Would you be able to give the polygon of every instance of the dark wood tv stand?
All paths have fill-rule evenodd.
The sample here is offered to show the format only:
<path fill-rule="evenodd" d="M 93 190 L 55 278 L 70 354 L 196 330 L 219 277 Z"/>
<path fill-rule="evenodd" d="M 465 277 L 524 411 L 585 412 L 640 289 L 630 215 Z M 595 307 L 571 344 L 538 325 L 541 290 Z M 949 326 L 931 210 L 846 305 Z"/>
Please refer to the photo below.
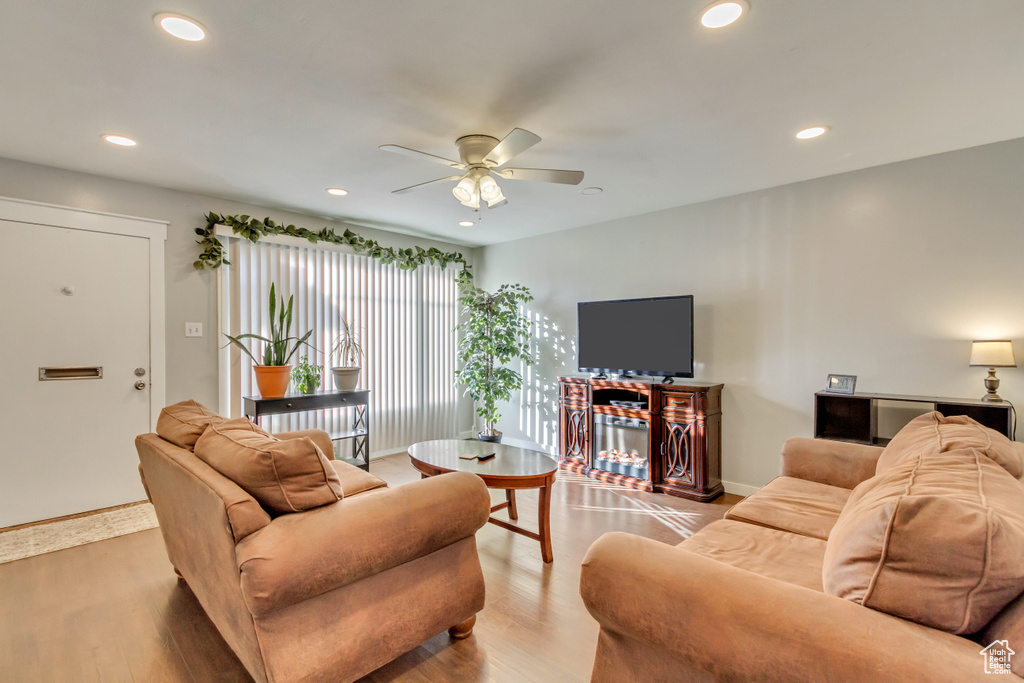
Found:
<path fill-rule="evenodd" d="M 642 490 L 661 492 L 703 502 L 711 500 L 723 493 L 720 463 L 721 441 L 721 394 L 723 385 L 678 378 L 672 383 L 635 379 L 602 379 L 559 376 L 559 419 L 560 467 L 598 479 Z M 606 461 L 599 462 L 595 450 L 594 415 L 605 416 L 598 426 L 616 428 L 608 422 L 634 425 L 646 423 L 645 427 L 630 427 L 646 434 L 646 451 L 639 453 L 647 458 L 648 468 L 623 468 L 619 471 L 611 471 Z M 613 405 L 612 402 L 637 402 L 638 407 Z"/>

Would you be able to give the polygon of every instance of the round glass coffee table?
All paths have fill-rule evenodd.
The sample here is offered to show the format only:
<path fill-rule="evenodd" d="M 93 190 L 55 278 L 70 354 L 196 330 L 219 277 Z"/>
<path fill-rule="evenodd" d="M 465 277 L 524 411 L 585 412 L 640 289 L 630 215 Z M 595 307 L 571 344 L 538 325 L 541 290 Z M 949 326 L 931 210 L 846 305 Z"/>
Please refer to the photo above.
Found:
<path fill-rule="evenodd" d="M 510 520 L 518 520 L 514 490 L 539 488 L 539 534 L 491 516 L 488 522 L 540 542 L 543 561 L 549 564 L 553 559 L 550 530 L 550 496 L 558 466 L 556 461 L 543 453 L 516 447 L 473 440 L 451 440 L 422 441 L 410 447 L 408 451 L 413 465 L 426 477 L 456 471 L 470 472 L 479 476 L 489 488 L 506 490 L 506 502 L 493 506 L 491 512 L 507 509 Z M 477 456 L 494 452 L 494 457 L 487 460 L 466 459 L 462 456 Z"/>

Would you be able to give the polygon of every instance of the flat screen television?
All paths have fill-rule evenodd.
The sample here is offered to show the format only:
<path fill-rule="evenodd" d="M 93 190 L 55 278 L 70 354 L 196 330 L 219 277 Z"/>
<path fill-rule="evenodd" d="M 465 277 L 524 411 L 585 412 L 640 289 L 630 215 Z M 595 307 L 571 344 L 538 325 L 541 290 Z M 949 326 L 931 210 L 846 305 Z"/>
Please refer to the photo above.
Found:
<path fill-rule="evenodd" d="M 694 369 L 693 354 L 693 295 L 676 296 L 578 303 L 577 351 L 579 372 L 610 373 L 692 378 Z"/>

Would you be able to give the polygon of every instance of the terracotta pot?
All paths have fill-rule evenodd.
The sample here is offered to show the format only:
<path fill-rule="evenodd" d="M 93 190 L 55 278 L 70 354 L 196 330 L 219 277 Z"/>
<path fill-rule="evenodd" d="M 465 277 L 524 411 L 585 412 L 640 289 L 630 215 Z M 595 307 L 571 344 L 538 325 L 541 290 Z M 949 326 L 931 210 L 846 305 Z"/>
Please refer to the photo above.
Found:
<path fill-rule="evenodd" d="M 258 365 L 253 368 L 261 397 L 266 398 L 280 398 L 286 394 L 290 379 L 291 365 L 277 366 L 266 366 Z"/>
<path fill-rule="evenodd" d="M 335 388 L 339 391 L 344 391 L 346 392 L 355 391 L 359 379 L 360 367 L 348 367 L 338 366 L 332 368 L 332 372 L 334 379 Z"/>

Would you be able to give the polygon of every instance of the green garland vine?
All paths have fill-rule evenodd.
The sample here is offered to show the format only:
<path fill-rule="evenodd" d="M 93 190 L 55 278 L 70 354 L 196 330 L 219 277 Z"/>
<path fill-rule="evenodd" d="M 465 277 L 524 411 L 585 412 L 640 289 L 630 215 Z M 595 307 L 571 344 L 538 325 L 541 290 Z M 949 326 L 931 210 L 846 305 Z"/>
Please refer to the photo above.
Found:
<path fill-rule="evenodd" d="M 442 267 L 455 263 L 463 265 L 457 279 L 460 286 L 468 284 L 472 281 L 472 274 L 462 254 L 457 252 L 444 252 L 434 247 L 427 249 L 416 247 L 404 249 L 383 246 L 374 240 L 367 239 L 347 229 L 341 235 L 326 227 L 317 232 L 300 227 L 278 223 L 267 217 L 262 220 L 245 215 L 231 216 L 211 212 L 205 217 L 207 226 L 194 229 L 199 238 L 197 242 L 203 249 L 199 257 L 193 264 L 195 270 L 215 269 L 224 264 L 231 265 L 225 256 L 223 246 L 215 235 L 215 228 L 218 224 L 230 227 L 234 233 L 255 243 L 265 235 L 284 235 L 302 238 L 314 244 L 321 241 L 352 247 L 354 251 L 387 264 L 395 263 L 402 270 L 413 270 L 428 263 Z"/>

